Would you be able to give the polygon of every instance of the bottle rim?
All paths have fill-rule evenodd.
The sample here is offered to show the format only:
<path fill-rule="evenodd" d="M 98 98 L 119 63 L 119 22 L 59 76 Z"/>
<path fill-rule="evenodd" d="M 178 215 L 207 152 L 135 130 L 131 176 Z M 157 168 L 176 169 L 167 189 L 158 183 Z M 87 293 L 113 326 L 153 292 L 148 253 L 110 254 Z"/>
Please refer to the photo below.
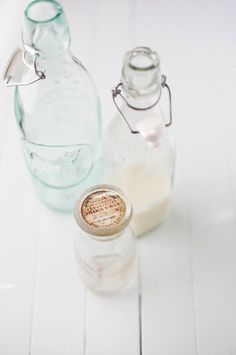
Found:
<path fill-rule="evenodd" d="M 147 96 L 152 95 L 157 92 L 161 90 L 161 81 L 160 60 L 159 55 L 149 47 L 140 46 L 134 48 L 126 53 L 124 57 L 122 70 L 121 75 L 121 82 L 123 86 L 124 91 L 129 95 L 134 97 L 141 96 Z"/>
<path fill-rule="evenodd" d="M 160 64 L 160 59 L 156 51 L 151 50 L 151 48 L 142 46 L 144 47 L 137 47 L 126 53 L 124 60 L 124 64 L 128 63 L 127 64 L 131 69 L 140 71 L 144 71 L 151 70 L 157 68 L 159 68 Z M 141 62 L 137 61 L 137 58 L 138 60 L 140 56 L 141 60 Z"/>
<path fill-rule="evenodd" d="M 24 13 L 26 18 L 31 22 L 35 24 L 40 23 L 48 23 L 53 21 L 57 18 L 63 13 L 63 9 L 62 7 L 57 1 L 53 0 L 36 0 L 32 2 L 31 2 L 26 8 Z M 45 14 L 45 19 L 38 19 L 34 18 L 34 15 L 30 12 L 35 8 L 42 4 L 48 4 L 51 8 L 52 11 L 54 11 L 54 15 L 53 13 L 52 15 L 47 17 L 47 14 Z"/>

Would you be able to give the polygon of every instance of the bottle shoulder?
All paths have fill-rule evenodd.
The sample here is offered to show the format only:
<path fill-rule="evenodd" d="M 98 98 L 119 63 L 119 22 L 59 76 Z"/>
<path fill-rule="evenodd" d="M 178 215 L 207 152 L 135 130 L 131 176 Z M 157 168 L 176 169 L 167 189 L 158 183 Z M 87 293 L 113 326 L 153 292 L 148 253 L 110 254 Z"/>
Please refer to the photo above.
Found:
<path fill-rule="evenodd" d="M 75 59 L 70 54 L 61 58 L 57 58 L 54 60 L 44 60 L 40 62 L 40 70 L 45 71 L 45 78 L 29 85 L 16 87 L 15 92 L 15 100 L 20 101 L 30 107 L 38 104 L 43 101 L 49 101 L 50 97 L 53 102 L 55 98 L 63 97 L 65 102 L 66 97 L 70 97 L 70 101 L 75 101 L 89 105 L 96 105 L 100 113 L 100 100 L 94 82 L 88 72 L 79 60 Z M 30 82 L 35 76 L 34 70 L 28 69 L 23 73 L 21 81 L 24 82 Z"/>
<path fill-rule="evenodd" d="M 55 68 L 51 63 L 47 63 L 46 74 L 46 78 L 28 86 L 20 87 L 16 87 L 14 101 L 15 114 L 20 128 L 24 131 L 24 135 L 34 142 L 43 142 L 45 145 L 52 141 L 51 137 L 55 136 L 54 142 L 64 142 L 73 141 L 73 143 L 86 141 L 86 137 L 93 137 L 89 141 L 96 140 L 96 135 L 100 137 L 101 123 L 100 103 L 95 86 L 91 78 L 82 67 L 72 60 L 63 62 L 60 67 L 59 62 L 55 63 Z"/>
<path fill-rule="evenodd" d="M 144 139 L 139 140 L 140 134 L 132 134 L 130 129 L 124 119 L 119 112 L 116 112 L 111 119 L 107 126 L 105 130 L 105 135 L 108 139 L 109 135 L 113 140 L 113 137 L 121 137 L 125 138 L 130 141 L 139 141 L 143 142 Z M 124 105 L 120 108 L 126 119 L 133 130 L 138 130 L 138 125 L 140 122 L 150 118 L 154 120 L 160 121 L 165 125 L 166 121 L 165 117 L 159 108 L 155 110 L 143 112 L 131 112 Z M 174 145 L 174 136 L 171 127 L 165 127 L 163 131 L 163 139 L 170 141 L 171 144 Z"/>
<path fill-rule="evenodd" d="M 118 159 L 118 160 L 123 161 L 128 160 L 132 161 L 141 160 L 145 160 L 147 157 L 154 161 L 160 158 L 157 157 L 163 156 L 167 156 L 175 158 L 175 143 L 173 135 L 171 130 L 167 127 L 165 127 L 158 145 L 158 147 L 154 148 L 150 146 L 146 140 L 139 134 L 133 134 L 122 118 L 119 114 L 115 114 L 107 126 L 104 136 L 104 156 L 110 161 Z"/>

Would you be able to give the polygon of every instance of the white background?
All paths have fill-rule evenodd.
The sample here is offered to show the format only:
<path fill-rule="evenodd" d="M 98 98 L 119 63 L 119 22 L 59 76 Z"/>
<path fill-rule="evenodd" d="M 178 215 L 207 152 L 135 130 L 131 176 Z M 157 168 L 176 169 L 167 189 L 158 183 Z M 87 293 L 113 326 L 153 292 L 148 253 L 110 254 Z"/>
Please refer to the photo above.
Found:
<path fill-rule="evenodd" d="M 173 93 L 174 132 L 176 137 L 178 158 L 172 208 L 169 219 L 157 230 L 138 240 L 139 255 L 140 291 L 137 286 L 127 293 L 116 297 L 101 297 L 86 291 L 78 278 L 73 248 L 74 236 L 77 230 L 72 217 L 52 212 L 41 205 L 35 197 L 23 159 L 13 111 L 13 90 L 0 83 L 0 355 L 226 355 L 236 355 L 236 115 L 236 26 L 235 22 L 236 4 L 235 0 L 116 0 L 62 0 L 71 29 L 73 51 L 86 66 L 96 81 L 102 101 L 104 126 L 115 112 L 111 98 L 110 90 L 119 80 L 123 54 L 129 49 L 137 45 L 150 46 L 159 52 L 162 64 L 162 72 L 167 74 Z M 0 0 L 0 66 L 1 72 L 10 53 L 20 42 L 21 15 L 27 2 L 23 0 Z"/>

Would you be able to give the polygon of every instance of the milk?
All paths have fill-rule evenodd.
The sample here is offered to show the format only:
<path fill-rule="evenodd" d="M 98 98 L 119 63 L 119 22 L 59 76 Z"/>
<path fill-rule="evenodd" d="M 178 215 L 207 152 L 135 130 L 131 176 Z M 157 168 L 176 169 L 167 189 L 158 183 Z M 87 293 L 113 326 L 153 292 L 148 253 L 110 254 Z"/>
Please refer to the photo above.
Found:
<path fill-rule="evenodd" d="M 127 165 L 118 172 L 116 171 L 113 176 L 110 175 L 108 181 L 122 189 L 130 199 L 133 206 L 133 217 L 131 222 L 131 226 L 136 236 L 146 233 L 157 226 L 167 217 L 169 211 L 171 188 L 171 178 L 164 169 L 159 171 L 154 170 L 146 164 L 137 164 L 135 165 Z"/>

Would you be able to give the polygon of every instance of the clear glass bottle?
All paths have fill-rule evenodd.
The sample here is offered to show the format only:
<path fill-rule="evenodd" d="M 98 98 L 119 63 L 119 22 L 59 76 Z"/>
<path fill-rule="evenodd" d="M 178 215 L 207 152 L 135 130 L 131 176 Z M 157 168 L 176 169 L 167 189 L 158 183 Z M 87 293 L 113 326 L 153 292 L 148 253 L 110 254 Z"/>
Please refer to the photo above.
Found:
<path fill-rule="evenodd" d="M 125 288 L 135 276 L 136 257 L 135 240 L 134 236 L 129 226 L 132 215 L 132 207 L 130 202 L 121 190 L 115 187 L 107 185 L 100 185 L 87 189 L 75 205 L 74 213 L 76 221 L 80 228 L 75 244 L 75 249 L 79 267 L 80 276 L 87 287 L 96 292 L 103 293 L 113 293 L 121 290 Z"/>
<path fill-rule="evenodd" d="M 133 207 L 133 215 L 131 226 L 136 235 L 141 235 L 160 224 L 167 216 L 169 211 L 175 164 L 175 146 L 170 128 L 172 119 L 170 105 L 170 121 L 166 119 L 161 109 L 160 100 L 163 89 L 167 87 L 171 106 L 170 90 L 166 83 L 165 78 L 160 72 L 160 61 L 157 53 L 146 47 L 138 47 L 125 54 L 121 82 L 113 91 L 113 99 L 119 111 L 111 121 L 106 130 L 104 144 L 104 158 L 106 169 L 106 182 L 121 188 L 131 200 Z"/>
<path fill-rule="evenodd" d="M 83 65 L 70 52 L 70 31 L 63 10 L 60 4 L 52 0 L 36 0 L 28 5 L 25 11 L 23 30 L 23 41 L 24 51 L 23 56 L 24 68 L 20 71 L 20 83 L 10 84 L 16 86 L 14 103 L 16 117 L 22 139 L 26 161 L 39 196 L 45 204 L 55 209 L 64 211 L 72 210 L 76 197 L 87 187 L 99 182 L 99 177 L 101 173 L 101 138 L 100 105 L 94 84 Z"/>

